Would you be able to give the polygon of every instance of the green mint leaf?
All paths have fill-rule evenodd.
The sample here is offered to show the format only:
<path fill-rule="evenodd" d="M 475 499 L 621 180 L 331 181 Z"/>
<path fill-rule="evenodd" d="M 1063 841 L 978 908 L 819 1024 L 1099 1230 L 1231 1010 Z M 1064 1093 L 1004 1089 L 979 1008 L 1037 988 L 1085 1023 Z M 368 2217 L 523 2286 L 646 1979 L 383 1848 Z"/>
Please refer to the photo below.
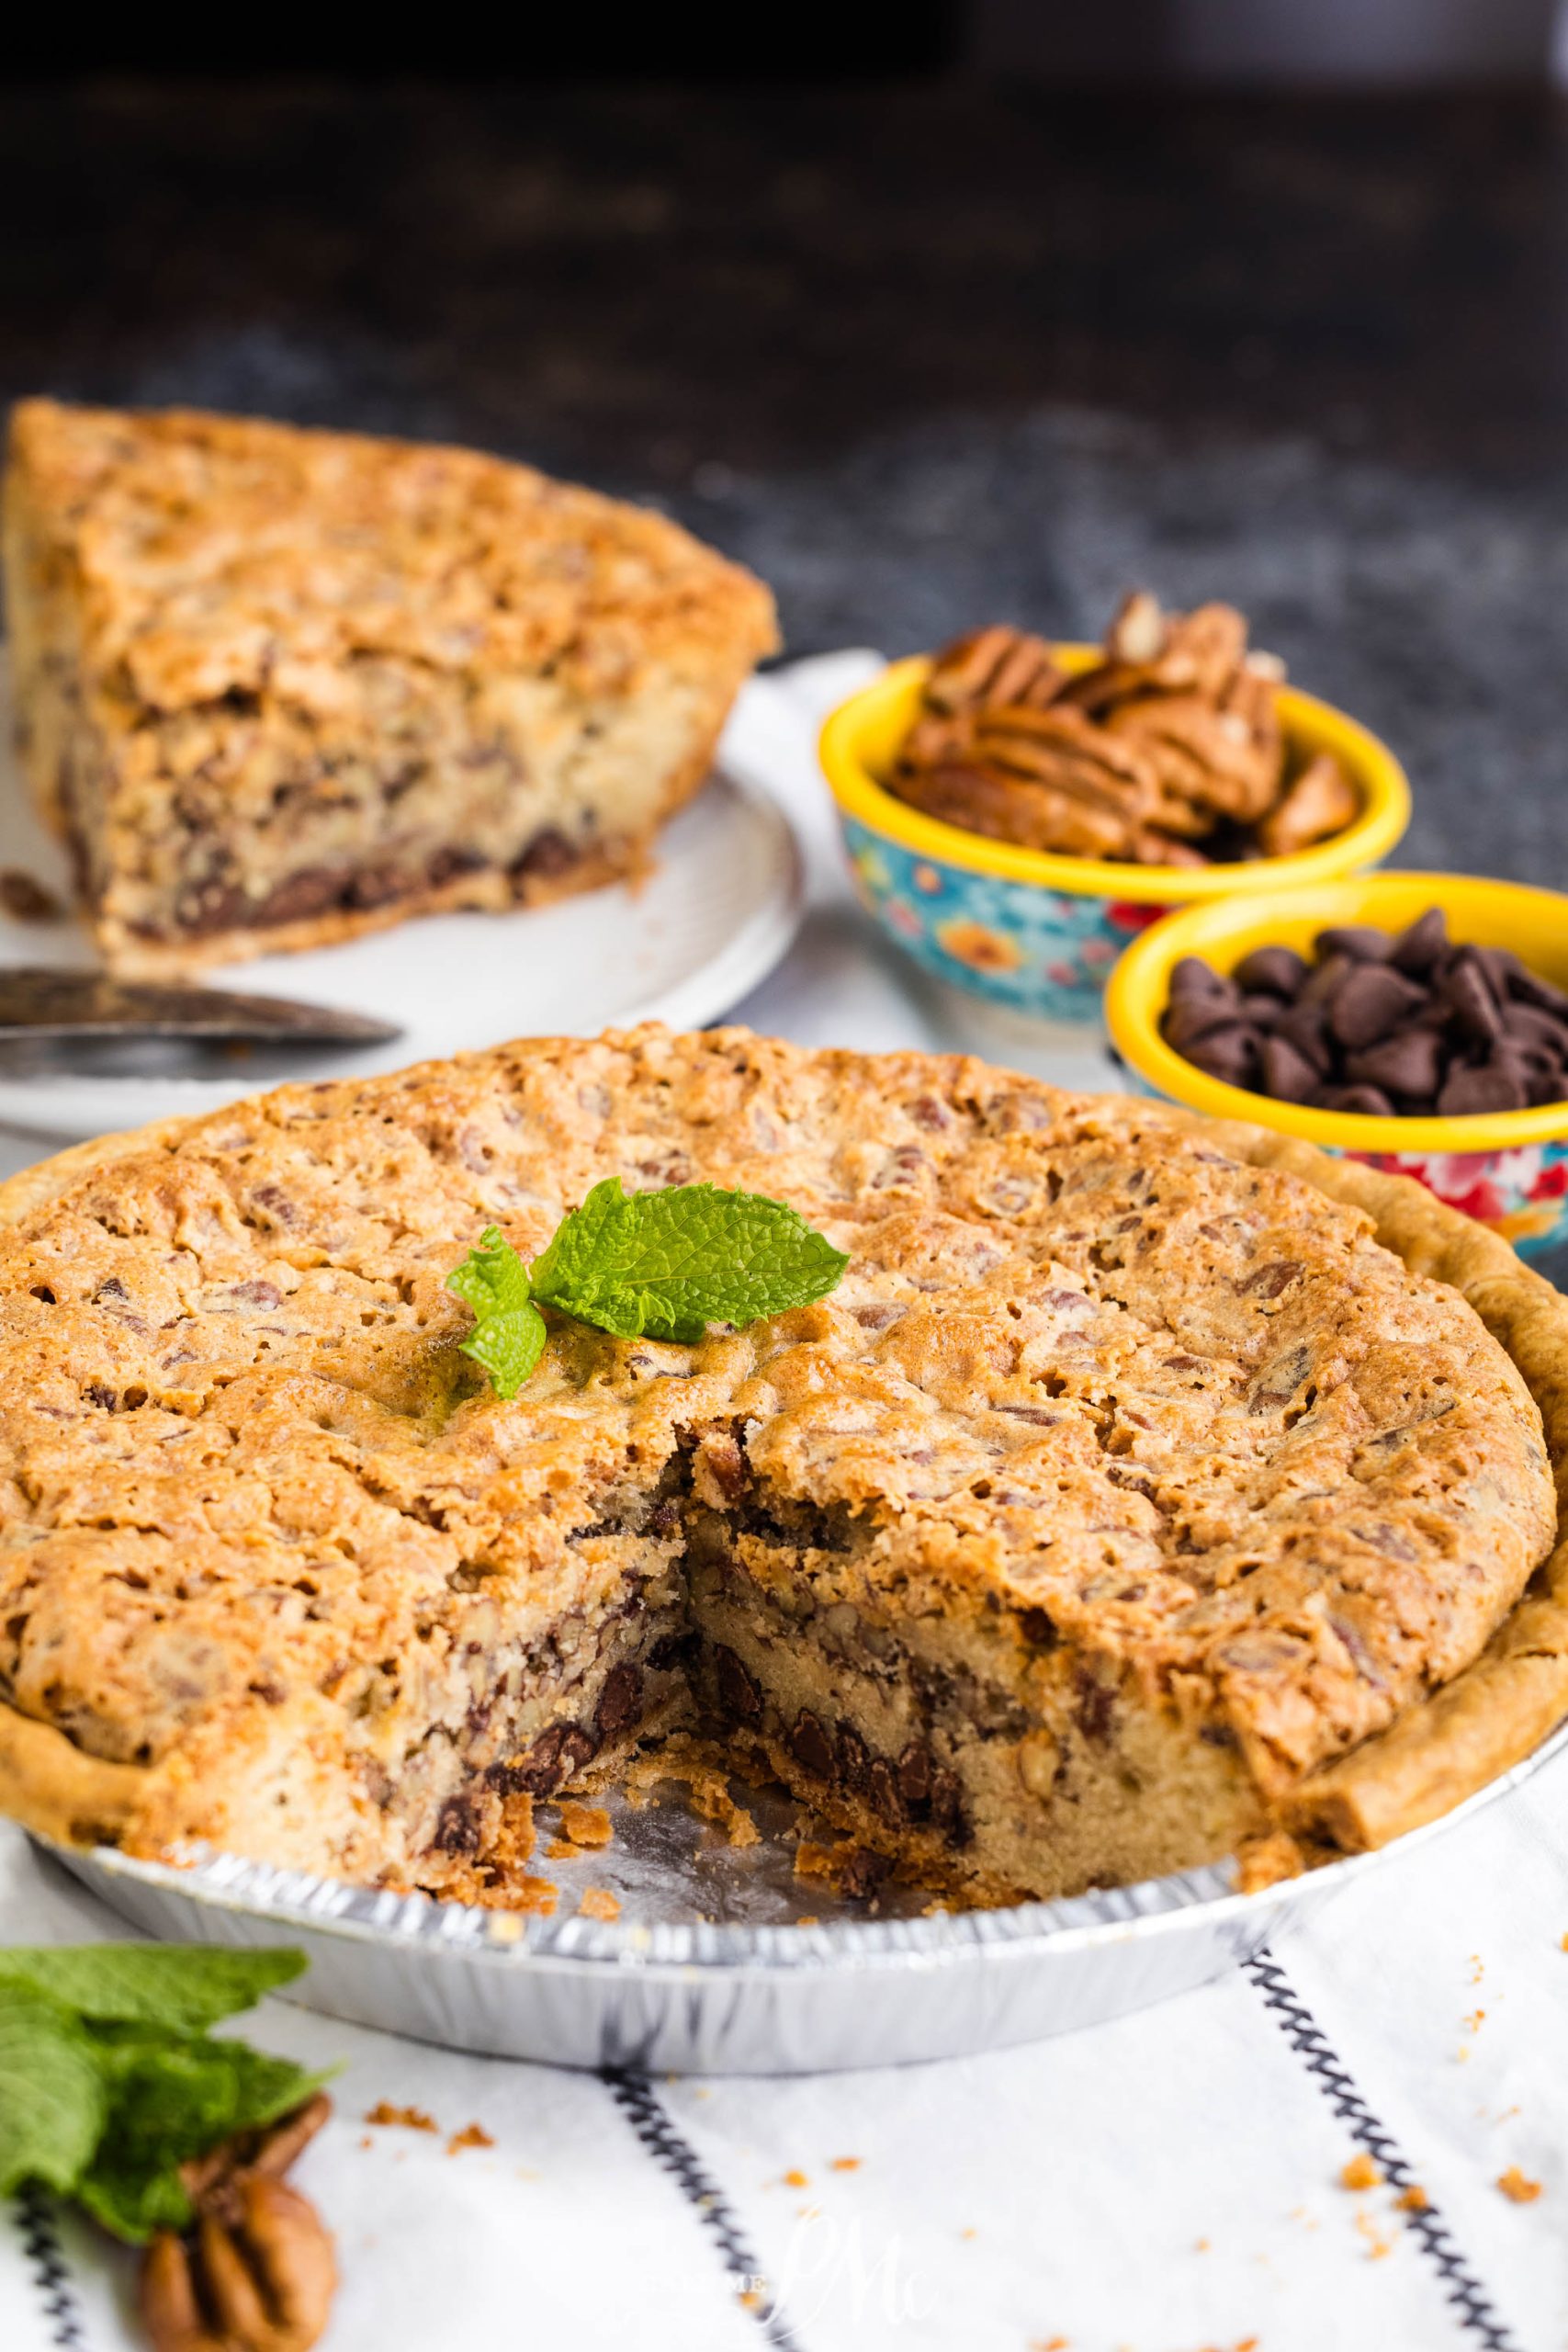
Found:
<path fill-rule="evenodd" d="M 268 2123 L 308 2099 L 324 2077 L 292 2063 L 201 2030 L 297 1976 L 307 1963 L 299 1952 L 107 1944 L 96 1946 L 0 1948 L 0 2195 L 31 2177 L 73 2197 L 118 2235 L 141 2242 L 158 2226 L 185 2227 L 192 2217 L 178 2166 L 233 2133 Z"/>
<path fill-rule="evenodd" d="M 107 2118 L 94 2154 L 73 2187 L 79 2202 L 116 2234 L 140 2243 L 159 2226 L 184 2227 L 191 2213 L 177 2167 L 232 2134 L 268 2123 L 304 2102 L 325 2076 L 231 2039 L 184 2035 L 139 2025 L 103 2022 L 82 2029 L 93 2046 L 107 2098 Z"/>
<path fill-rule="evenodd" d="M 570 1214 L 530 1272 L 534 1297 L 619 1337 L 695 1342 L 712 1322 L 739 1326 L 818 1300 L 834 1288 L 850 1261 L 790 1206 L 766 1196 L 698 1183 L 626 1196 L 617 1177 L 596 1185 L 580 1209 Z"/>
<path fill-rule="evenodd" d="M 475 1329 L 460 1345 L 463 1351 L 484 1367 L 499 1397 L 510 1401 L 534 1371 L 547 1336 L 545 1322 L 533 1300 L 528 1273 L 516 1251 L 491 1225 L 458 1267 L 447 1277 L 446 1287 L 466 1303 L 475 1316 Z"/>
<path fill-rule="evenodd" d="M 137 2022 L 196 2034 L 301 1974 L 308 1962 L 298 1951 L 238 1951 L 198 1946 L 149 1946 L 126 1942 L 81 1946 L 0 1948 L 0 1993 L 13 1987 L 30 1989 L 85 2018 Z"/>
<path fill-rule="evenodd" d="M 610 1178 L 593 1187 L 580 1206 L 567 1215 L 544 1251 L 534 1261 L 528 1274 L 533 1296 L 558 1306 L 574 1295 L 581 1295 L 607 1247 L 613 1247 L 611 1234 L 618 1209 L 625 1206 L 626 1198 L 619 1178 Z"/>
<path fill-rule="evenodd" d="M 65 2193 L 73 2192 L 98 2142 L 106 2120 L 107 2099 L 96 2056 L 85 2033 L 67 2011 L 24 1987 L 0 1986 L 0 2195 L 7 2195 L 29 2178 Z"/>

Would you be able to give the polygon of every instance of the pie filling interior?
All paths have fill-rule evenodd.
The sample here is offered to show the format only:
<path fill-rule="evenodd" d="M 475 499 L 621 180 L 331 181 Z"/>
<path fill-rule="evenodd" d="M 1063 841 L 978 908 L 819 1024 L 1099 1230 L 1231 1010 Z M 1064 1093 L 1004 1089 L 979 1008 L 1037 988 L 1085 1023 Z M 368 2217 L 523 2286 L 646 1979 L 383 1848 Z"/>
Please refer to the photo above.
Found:
<path fill-rule="evenodd" d="M 508 1798 L 543 1799 L 604 1784 L 677 1728 L 700 1730 L 743 1778 L 774 1778 L 855 1843 L 843 1853 L 842 1884 L 866 1894 L 895 1866 L 975 1902 L 1047 1896 L 1217 1859 L 1267 1823 L 1233 1738 L 1213 1724 L 1194 1745 L 1063 1642 L 1044 1609 L 1008 1611 L 1008 1626 L 987 1623 L 987 1611 L 911 1615 L 891 1600 L 845 1600 L 842 1571 L 873 1544 L 874 1523 L 760 1490 L 728 1432 L 717 1456 L 736 1493 L 715 1501 L 714 1455 L 683 1444 L 654 1497 L 626 1501 L 615 1534 L 596 1529 L 583 1540 L 626 1555 L 587 1618 L 575 1612 L 519 1655 L 499 1646 L 460 1722 L 438 1725 L 395 1774 L 371 1767 L 372 1794 L 398 1815 L 415 1883 L 507 1896 Z"/>

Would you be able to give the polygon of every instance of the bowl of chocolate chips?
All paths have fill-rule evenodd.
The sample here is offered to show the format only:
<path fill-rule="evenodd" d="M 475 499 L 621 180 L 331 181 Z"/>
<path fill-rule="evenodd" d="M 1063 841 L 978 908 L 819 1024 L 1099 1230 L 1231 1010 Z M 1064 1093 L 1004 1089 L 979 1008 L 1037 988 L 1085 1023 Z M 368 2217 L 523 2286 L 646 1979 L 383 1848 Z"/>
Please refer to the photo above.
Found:
<path fill-rule="evenodd" d="M 1442 1199 L 1502 1233 L 1527 1257 L 1568 1242 L 1568 897 L 1520 885 L 1443 875 L 1390 873 L 1176 911 L 1134 941 L 1111 976 L 1105 1006 L 1114 1050 L 1130 1077 L 1145 1091 L 1212 1116 L 1243 1118 L 1423 1182 Z"/>

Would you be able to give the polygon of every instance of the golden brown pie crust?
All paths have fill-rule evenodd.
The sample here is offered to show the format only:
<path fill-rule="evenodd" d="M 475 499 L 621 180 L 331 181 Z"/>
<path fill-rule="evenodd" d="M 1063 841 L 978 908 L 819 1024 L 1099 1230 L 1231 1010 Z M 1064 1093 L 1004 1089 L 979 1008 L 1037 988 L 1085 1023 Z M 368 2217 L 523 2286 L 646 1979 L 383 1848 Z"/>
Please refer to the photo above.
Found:
<path fill-rule="evenodd" d="M 1415 1272 L 1457 1290 L 1516 1366 L 1540 1409 L 1558 1499 L 1560 1538 L 1484 1646 L 1463 1669 L 1396 1713 L 1393 1722 L 1280 1792 L 1276 1815 L 1311 1847 L 1351 1851 L 1376 1847 L 1440 1815 L 1529 1754 L 1568 1711 L 1568 1539 L 1560 1532 L 1568 1495 L 1568 1300 L 1524 1267 L 1506 1244 L 1406 1180 L 1380 1173 L 1254 1127 L 1203 1122 L 1181 1112 L 1137 1104 L 1139 1131 L 1163 1127 L 1256 1169 L 1279 1170 L 1372 1221 L 1376 1240 Z M 0 1704 L 0 1804 L 27 1826 L 62 1840 L 112 1839 L 143 1816 L 150 1775 L 141 1766 L 93 1757 L 55 1726 Z M 0 1227 L 29 1226 L 82 1181 L 121 1162 L 176 1150 L 200 1123 L 176 1120 L 76 1147 L 0 1186 Z M 515 1060 L 531 1053 L 590 1057 L 735 1055 L 738 1066 L 750 1049 L 784 1069 L 852 1058 L 801 1056 L 736 1031 L 675 1041 L 652 1029 L 592 1046 L 501 1049 Z M 933 1071 L 932 1086 L 955 1093 L 982 1080 L 1061 1106 L 1064 1098 L 980 1066 L 905 1056 L 861 1066 L 893 1095 L 906 1093 Z M 439 1093 L 446 1070 L 437 1065 L 405 1078 L 404 1086 Z M 723 1464 L 716 1456 L 698 1472 L 698 1489 Z M 469 1075 L 485 1057 L 453 1069 Z"/>

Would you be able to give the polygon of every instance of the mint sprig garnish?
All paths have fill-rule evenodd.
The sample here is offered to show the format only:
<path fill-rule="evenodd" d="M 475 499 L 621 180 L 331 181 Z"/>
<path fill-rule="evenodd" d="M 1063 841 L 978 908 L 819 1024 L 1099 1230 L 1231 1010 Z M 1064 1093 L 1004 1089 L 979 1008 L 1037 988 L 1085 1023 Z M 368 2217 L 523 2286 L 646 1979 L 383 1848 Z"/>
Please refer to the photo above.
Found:
<path fill-rule="evenodd" d="M 512 1399 L 535 1369 L 547 1335 L 546 1323 L 533 1299 L 528 1270 L 496 1226 L 486 1227 L 479 1242 L 446 1279 L 446 1287 L 462 1299 L 475 1316 L 474 1329 L 460 1348 L 487 1370 L 499 1397 Z"/>
<path fill-rule="evenodd" d="M 475 1314 L 475 1328 L 460 1346 L 488 1371 L 498 1396 L 511 1400 L 536 1367 L 547 1333 L 540 1307 L 547 1306 L 618 1337 L 694 1343 L 715 1324 L 736 1327 L 817 1301 L 835 1288 L 850 1261 L 789 1205 L 768 1196 L 698 1183 L 626 1195 L 618 1177 L 596 1184 L 581 1206 L 570 1213 L 530 1268 L 492 1225 L 446 1281 Z"/>
<path fill-rule="evenodd" d="M 233 2135 L 263 2126 L 298 2109 L 320 2086 L 324 2076 L 229 2038 L 213 2038 L 205 2029 L 299 1974 L 307 1963 L 299 1952 L 108 1945 L 0 1949 L 0 2196 L 31 2179 L 73 2199 L 118 2236 L 140 2243 L 159 2227 L 185 2228 L 193 2215 L 178 2167 Z"/>

